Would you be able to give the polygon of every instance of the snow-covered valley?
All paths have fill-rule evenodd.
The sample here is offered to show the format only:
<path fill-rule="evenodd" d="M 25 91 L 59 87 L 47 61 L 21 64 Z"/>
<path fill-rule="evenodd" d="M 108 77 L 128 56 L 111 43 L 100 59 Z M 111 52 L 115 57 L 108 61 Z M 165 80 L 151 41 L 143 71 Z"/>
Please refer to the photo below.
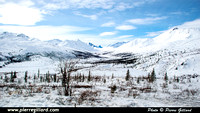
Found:
<path fill-rule="evenodd" d="M 200 30 L 199 26 L 192 23 L 188 23 L 170 29 L 157 37 L 150 39 L 138 39 L 125 43 L 118 47 L 110 49 L 106 48 L 96 49 L 79 40 L 75 41 L 69 41 L 53 40 L 44 42 L 34 39 L 32 39 L 25 35 L 5 32 L 0 35 L 0 107 L 7 107 L 62 107 L 134 107 L 199 107 L 200 105 L 200 47 L 198 46 L 200 42 Z"/>

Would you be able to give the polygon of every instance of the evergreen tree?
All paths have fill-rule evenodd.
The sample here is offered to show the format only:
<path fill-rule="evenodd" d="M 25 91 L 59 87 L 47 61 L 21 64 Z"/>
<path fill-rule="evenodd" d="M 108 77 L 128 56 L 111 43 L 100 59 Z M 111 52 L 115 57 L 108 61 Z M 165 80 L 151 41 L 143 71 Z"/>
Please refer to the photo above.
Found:
<path fill-rule="evenodd" d="M 50 77 L 49 70 L 46 74 L 46 80 L 49 84 L 50 82 Z"/>
<path fill-rule="evenodd" d="M 138 76 L 137 80 L 137 84 L 141 83 L 140 82 L 140 78 Z"/>
<path fill-rule="evenodd" d="M 128 68 L 125 79 L 127 82 L 130 78 L 130 73 Z"/>
<path fill-rule="evenodd" d="M 40 82 L 43 82 L 43 78 L 44 77 L 40 76 Z"/>
<path fill-rule="evenodd" d="M 25 71 L 25 78 L 24 76 L 25 83 L 27 83 L 28 71 Z"/>
<path fill-rule="evenodd" d="M 111 79 L 115 78 L 114 77 L 114 74 L 112 72 L 112 76 Z"/>
<path fill-rule="evenodd" d="M 164 76 L 164 79 L 167 83 L 168 80 L 167 71 Z"/>
<path fill-rule="evenodd" d="M 150 82 L 154 82 L 156 80 L 156 76 L 154 68 L 152 72 L 151 73 L 151 74 L 148 75 L 149 81 Z"/>
<path fill-rule="evenodd" d="M 40 75 L 40 70 L 38 68 L 38 74 L 37 72 L 38 75 L 38 79 Z"/>
<path fill-rule="evenodd" d="M 14 72 L 11 72 L 10 81 L 10 82 L 14 82 L 13 73 Z"/>
<path fill-rule="evenodd" d="M 84 74 L 83 73 L 82 82 L 84 82 L 85 76 L 84 78 Z"/>
<path fill-rule="evenodd" d="M 36 79 L 36 75 L 34 73 L 34 83 Z"/>
<path fill-rule="evenodd" d="M 7 84 L 9 82 L 9 78 L 5 75 L 5 78 L 4 80 Z"/>
<path fill-rule="evenodd" d="M 88 79 L 88 83 L 91 79 L 91 72 L 89 70 Z"/>
<path fill-rule="evenodd" d="M 17 72 L 15 70 L 13 76 L 14 79 L 17 78 Z"/>
<path fill-rule="evenodd" d="M 54 74 L 54 82 L 56 82 L 56 74 Z"/>
<path fill-rule="evenodd" d="M 104 77 L 104 83 L 106 83 L 106 79 Z"/>

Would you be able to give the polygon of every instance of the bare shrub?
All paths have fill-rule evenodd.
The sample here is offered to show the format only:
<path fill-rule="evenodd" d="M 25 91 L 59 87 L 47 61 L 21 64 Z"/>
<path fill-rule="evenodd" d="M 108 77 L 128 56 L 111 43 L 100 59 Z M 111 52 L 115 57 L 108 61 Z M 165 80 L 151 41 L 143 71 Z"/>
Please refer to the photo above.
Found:
<path fill-rule="evenodd" d="M 146 86 L 148 87 L 143 87 L 138 89 L 143 93 L 148 93 L 152 92 L 152 88 L 150 86 Z"/>
<path fill-rule="evenodd" d="M 50 93 L 50 89 L 46 89 L 44 92 L 45 94 L 49 94 Z"/>
<path fill-rule="evenodd" d="M 110 87 L 111 91 L 111 93 L 114 93 L 115 92 L 117 88 L 116 85 L 114 85 Z"/>
<path fill-rule="evenodd" d="M 128 89 L 124 87 L 119 87 L 119 91 L 126 91 Z"/>
<path fill-rule="evenodd" d="M 163 83 L 161 87 L 163 88 L 167 88 L 168 86 L 168 84 L 167 83 Z"/>
<path fill-rule="evenodd" d="M 78 63 L 76 61 L 68 60 L 68 61 L 60 63 L 59 68 L 60 72 L 62 76 L 62 85 L 65 89 L 64 90 L 64 94 L 65 96 L 69 96 L 70 94 L 70 90 L 71 88 L 70 87 L 71 73 L 76 71 L 79 69 L 75 67 L 77 66 L 74 66 Z"/>
<path fill-rule="evenodd" d="M 92 88 L 92 86 L 90 85 L 75 85 L 71 87 L 75 88 Z"/>
<path fill-rule="evenodd" d="M 63 91 L 62 92 L 62 88 L 59 88 L 57 89 L 58 95 L 62 95 Z"/>
<path fill-rule="evenodd" d="M 41 93 L 42 91 L 42 87 L 38 87 L 36 90 L 36 93 Z"/>
<path fill-rule="evenodd" d="M 135 98 L 140 95 L 138 92 L 139 91 L 133 91 L 132 94 L 133 98 Z"/>
<path fill-rule="evenodd" d="M 180 95 L 190 97 L 188 96 L 193 96 L 198 92 L 194 89 L 187 89 L 183 90 L 180 94 Z"/>
<path fill-rule="evenodd" d="M 95 91 L 87 90 L 85 91 L 84 91 L 81 93 L 79 98 L 78 99 L 78 103 L 80 104 L 84 101 L 92 101 L 93 102 L 98 99 L 95 98 L 99 95 L 99 91 Z"/>
<path fill-rule="evenodd" d="M 179 89 L 179 87 L 175 84 L 173 84 L 173 89 Z"/>

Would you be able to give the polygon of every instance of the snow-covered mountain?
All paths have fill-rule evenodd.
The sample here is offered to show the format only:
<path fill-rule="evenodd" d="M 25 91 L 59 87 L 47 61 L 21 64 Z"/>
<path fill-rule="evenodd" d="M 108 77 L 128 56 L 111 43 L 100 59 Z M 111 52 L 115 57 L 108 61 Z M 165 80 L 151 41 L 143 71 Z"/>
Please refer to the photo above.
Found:
<path fill-rule="evenodd" d="M 119 47 L 123 45 L 124 44 L 128 43 L 129 42 L 119 42 L 112 44 L 108 45 L 108 47 L 118 48 Z"/>
<path fill-rule="evenodd" d="M 87 55 L 91 52 L 95 51 L 94 48 L 93 48 L 87 44 L 79 40 L 75 41 L 69 40 L 62 41 L 57 39 L 48 41 L 41 41 L 37 39 L 31 38 L 23 34 L 12 33 L 8 32 L 4 32 L 0 34 L 0 66 L 2 66 L 8 63 L 25 61 L 30 60 L 32 56 L 39 55 L 45 57 L 61 59 L 70 58 L 74 58 L 78 56 L 78 57 L 82 57 L 78 54 L 84 55 L 84 53 Z"/>
<path fill-rule="evenodd" d="M 127 52 L 140 53 L 144 53 L 153 52 L 164 49 L 170 49 L 174 50 L 187 49 L 187 48 L 192 49 L 199 48 L 198 44 L 200 41 L 200 24 L 199 26 L 200 20 L 194 20 L 196 21 L 186 23 L 182 25 L 178 26 L 176 26 L 166 31 L 160 35 L 152 39 L 148 38 L 135 39 L 117 48 L 116 51 L 121 52 Z"/>
<path fill-rule="evenodd" d="M 47 41 L 49 43 L 53 45 L 55 45 L 59 47 L 62 47 L 74 50 L 83 51 L 91 52 L 96 50 L 93 49 L 95 48 L 93 48 L 86 43 L 85 43 L 80 40 L 75 40 L 77 41 L 71 40 L 65 40 L 63 41 L 58 39 L 55 39 Z"/>
<path fill-rule="evenodd" d="M 117 48 L 112 49 L 110 52 L 107 50 L 104 54 L 113 56 L 117 56 L 118 58 L 113 59 L 105 61 L 100 61 L 103 62 L 109 62 L 113 63 L 117 62 L 122 63 L 124 62 L 129 64 L 129 67 L 136 69 L 141 69 L 145 71 L 150 72 L 154 69 L 155 69 L 156 75 L 160 77 L 163 77 L 167 72 L 169 76 L 179 76 L 186 75 L 199 74 L 200 72 L 199 68 L 200 64 L 196 62 L 200 62 L 200 45 L 199 47 L 200 39 L 200 19 L 194 21 L 185 23 L 182 25 L 176 26 L 166 31 L 160 35 L 154 38 L 147 38 L 135 39 Z"/>
<path fill-rule="evenodd" d="M 94 43 L 89 42 L 89 44 L 91 47 L 98 48 L 103 48 L 100 44 L 99 46 L 92 44 Z"/>

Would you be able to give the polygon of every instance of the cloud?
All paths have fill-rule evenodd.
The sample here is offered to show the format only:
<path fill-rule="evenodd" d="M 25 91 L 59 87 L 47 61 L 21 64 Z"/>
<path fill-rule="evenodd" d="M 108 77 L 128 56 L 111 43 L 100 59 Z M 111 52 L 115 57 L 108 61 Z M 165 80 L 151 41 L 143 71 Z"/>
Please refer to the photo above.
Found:
<path fill-rule="evenodd" d="M 175 15 L 189 15 L 189 13 L 188 12 L 176 11 L 175 12 L 171 12 L 170 14 Z"/>
<path fill-rule="evenodd" d="M 49 2 L 49 1 L 41 3 L 44 5 L 44 8 L 48 9 L 52 10 L 51 9 L 55 10 L 60 9 L 67 9 L 71 8 L 78 9 L 85 9 L 83 8 L 90 9 L 95 9 L 99 8 L 104 9 L 108 9 L 112 8 L 115 3 L 113 0 L 56 0 Z"/>
<path fill-rule="evenodd" d="M 115 24 L 115 22 L 111 21 L 106 23 L 105 23 L 100 26 L 102 27 L 113 27 Z"/>
<path fill-rule="evenodd" d="M 160 20 L 166 19 L 168 17 L 164 16 L 163 17 L 159 17 L 149 18 L 140 18 L 127 20 L 127 22 L 134 24 L 144 25 L 148 24 L 152 24 Z"/>
<path fill-rule="evenodd" d="M 9 0 L 0 0 L 0 23 L 5 24 L 26 25 L 34 25 L 39 22 L 46 19 L 43 17 L 47 14 L 52 15 L 54 11 L 66 9 L 78 10 L 85 9 L 91 9 L 89 10 L 99 9 L 105 13 L 93 14 L 91 15 L 79 13 L 75 13 L 73 14 L 77 15 L 94 20 L 98 19 L 98 17 L 112 10 L 113 11 L 121 11 L 125 10 L 129 8 L 133 8 L 149 2 L 146 0 L 135 0 L 134 2 L 127 0 L 129 1 L 119 0 L 37 0 L 15 0 L 17 1 Z"/>
<path fill-rule="evenodd" d="M 119 2 L 121 3 L 116 4 L 113 9 L 109 10 L 109 12 L 119 11 L 123 11 L 129 8 L 133 8 L 133 6 L 129 3 Z"/>
<path fill-rule="evenodd" d="M 129 30 L 136 29 L 136 27 L 129 25 L 120 25 L 122 26 L 118 26 L 114 29 L 123 30 Z"/>
<path fill-rule="evenodd" d="M 90 15 L 82 14 L 79 12 L 74 12 L 75 15 L 81 16 L 86 18 L 90 18 L 91 20 L 95 20 L 99 17 L 96 15 Z"/>
<path fill-rule="evenodd" d="M 140 6 L 147 3 L 151 3 L 157 0 L 133 0 L 135 1 L 129 0 L 55 0 L 49 1 L 41 0 L 39 1 L 43 1 L 39 3 L 44 6 L 42 7 L 48 10 L 68 9 L 100 9 L 107 10 L 109 12 L 120 11 L 124 11 L 124 10 Z"/>
<path fill-rule="evenodd" d="M 42 21 L 43 19 L 43 13 L 40 9 L 32 7 L 34 4 L 33 2 L 29 1 L 25 2 L 13 3 L 9 3 L 1 4 L 0 7 L 0 23 L 4 24 L 8 24 L 23 25 L 34 25 L 38 22 Z"/>
<path fill-rule="evenodd" d="M 119 1 L 121 0 L 118 1 L 117 0 L 113 6 L 113 8 L 111 8 L 108 12 L 123 11 L 127 9 L 138 7 L 147 3 L 151 3 L 157 1 L 155 0 L 133 0 L 135 1 L 131 0 L 130 1 L 128 0 L 127 1 L 123 0 Z"/>
<path fill-rule="evenodd" d="M 3 25 L 5 26 L 0 26 L 0 31 L 7 31 L 15 33 L 23 33 L 31 37 L 40 39 L 41 40 L 48 40 L 57 38 L 58 39 L 73 39 L 73 37 L 77 37 L 78 35 L 78 33 L 76 32 L 83 31 L 91 30 L 91 28 L 82 27 L 72 26 L 9 26 Z"/>
<path fill-rule="evenodd" d="M 124 39 L 129 38 L 135 36 L 133 35 L 123 35 L 116 38 L 117 39 Z"/>
<path fill-rule="evenodd" d="M 102 32 L 104 33 L 100 33 L 99 36 L 106 36 L 115 35 L 117 33 L 115 32 Z"/>

